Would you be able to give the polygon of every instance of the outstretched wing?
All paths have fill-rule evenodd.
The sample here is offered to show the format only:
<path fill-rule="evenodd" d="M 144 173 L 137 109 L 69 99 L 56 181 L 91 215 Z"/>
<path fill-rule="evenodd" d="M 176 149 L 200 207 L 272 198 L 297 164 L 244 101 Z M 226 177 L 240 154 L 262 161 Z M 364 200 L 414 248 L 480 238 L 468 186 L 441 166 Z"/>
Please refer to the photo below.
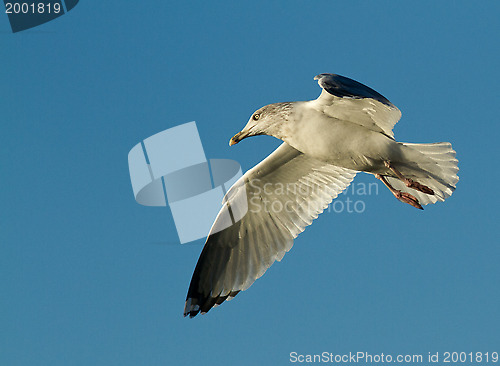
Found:
<path fill-rule="evenodd" d="M 307 157 L 284 142 L 269 156 L 239 179 L 229 191 L 226 196 L 221 209 L 208 237 L 197 264 L 191 281 L 186 300 L 184 316 L 194 317 L 200 312 L 204 313 L 246 289 L 270 267 L 275 260 L 280 261 L 293 244 L 293 239 L 321 213 L 335 197 L 349 185 L 357 171 L 342 168 Z M 224 229 L 220 230 L 227 221 L 227 217 L 241 211 L 242 207 L 249 209 L 241 220 Z"/>
<path fill-rule="evenodd" d="M 374 90 L 354 80 L 339 75 L 331 74 L 320 74 L 314 78 L 323 89 L 321 95 L 311 103 L 315 108 L 332 117 L 358 124 L 374 131 L 382 133 L 392 138 L 394 137 L 392 130 L 401 117 L 401 111 L 383 96 Z"/>

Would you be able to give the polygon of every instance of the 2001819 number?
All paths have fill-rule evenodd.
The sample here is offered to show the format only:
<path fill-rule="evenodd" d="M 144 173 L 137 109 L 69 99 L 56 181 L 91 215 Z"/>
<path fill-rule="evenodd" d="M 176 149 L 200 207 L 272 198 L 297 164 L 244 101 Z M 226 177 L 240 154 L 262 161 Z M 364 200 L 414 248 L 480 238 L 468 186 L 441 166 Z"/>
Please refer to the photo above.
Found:
<path fill-rule="evenodd" d="M 487 362 L 485 363 L 493 362 L 495 363 L 499 361 L 499 356 L 498 352 L 490 352 L 492 353 L 486 352 L 468 352 L 470 353 L 462 352 L 444 352 L 444 357 L 443 362 L 461 363 L 468 362 L 474 363 L 478 363 Z"/>
<path fill-rule="evenodd" d="M 16 2 L 12 3 L 5 3 L 6 9 L 6 14 L 26 14 L 30 13 L 33 14 L 54 13 L 56 14 L 61 12 L 61 5 L 58 3 L 50 4 L 52 3 L 36 3 L 38 4 L 32 3 L 31 4 L 25 3 L 20 3 Z"/>

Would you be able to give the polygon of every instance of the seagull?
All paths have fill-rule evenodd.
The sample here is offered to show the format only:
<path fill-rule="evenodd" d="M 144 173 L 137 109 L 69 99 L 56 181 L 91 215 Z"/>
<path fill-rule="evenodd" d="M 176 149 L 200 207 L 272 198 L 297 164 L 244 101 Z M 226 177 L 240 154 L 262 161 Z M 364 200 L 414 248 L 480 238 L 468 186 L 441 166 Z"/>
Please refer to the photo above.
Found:
<path fill-rule="evenodd" d="M 255 111 L 244 128 L 230 139 L 229 146 L 251 136 L 270 135 L 284 142 L 265 159 L 247 172 L 229 189 L 223 201 L 223 205 L 210 231 L 194 271 L 185 302 L 184 316 L 194 317 L 199 313 L 203 314 L 247 289 L 276 261 L 280 261 L 291 248 L 294 240 L 351 182 L 359 171 L 373 175 L 384 184 L 397 199 L 418 209 L 425 205 L 443 201 L 452 194 L 458 181 L 458 161 L 449 142 L 416 144 L 396 142 L 392 129 L 401 117 L 401 111 L 378 92 L 352 79 L 340 75 L 324 73 L 315 77 L 323 91 L 316 100 L 269 104 Z M 240 220 L 227 227 L 222 225 L 229 215 L 233 216 L 244 209 L 248 210 Z"/>

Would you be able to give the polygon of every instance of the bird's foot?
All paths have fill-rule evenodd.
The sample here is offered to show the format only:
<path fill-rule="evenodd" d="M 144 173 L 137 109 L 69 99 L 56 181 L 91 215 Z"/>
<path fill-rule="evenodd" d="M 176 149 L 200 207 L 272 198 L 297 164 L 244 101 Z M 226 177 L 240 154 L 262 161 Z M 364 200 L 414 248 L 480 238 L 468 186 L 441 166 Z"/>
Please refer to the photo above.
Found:
<path fill-rule="evenodd" d="M 384 164 L 387 168 L 393 172 L 400 180 L 404 182 L 407 187 L 411 188 L 429 195 L 434 195 L 434 191 L 432 189 L 409 178 L 404 177 L 402 173 L 393 166 L 390 162 L 391 161 L 385 161 Z"/>
<path fill-rule="evenodd" d="M 413 180 L 408 178 L 409 179 L 405 179 L 405 183 L 407 187 L 417 190 L 426 194 L 433 195 L 434 195 L 434 191 L 430 188 L 429 187 L 414 181 Z"/>
<path fill-rule="evenodd" d="M 416 208 L 423 210 L 423 208 L 420 204 L 417 198 L 409 193 L 405 192 L 403 192 L 394 188 L 388 181 L 385 177 L 379 174 L 375 174 L 376 178 L 382 181 L 388 188 L 395 197 L 402 202 L 406 203 Z"/>
<path fill-rule="evenodd" d="M 409 204 L 414 207 L 423 210 L 423 208 L 416 197 L 408 193 L 399 191 L 400 190 L 394 190 L 396 191 L 392 192 L 396 198 L 402 202 Z"/>

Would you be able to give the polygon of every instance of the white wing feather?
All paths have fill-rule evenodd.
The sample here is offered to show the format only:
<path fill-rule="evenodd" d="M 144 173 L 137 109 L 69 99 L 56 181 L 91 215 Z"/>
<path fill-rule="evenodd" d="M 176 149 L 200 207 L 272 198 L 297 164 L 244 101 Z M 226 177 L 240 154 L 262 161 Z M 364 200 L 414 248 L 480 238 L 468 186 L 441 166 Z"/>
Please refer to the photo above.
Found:
<path fill-rule="evenodd" d="M 278 149 L 238 180 L 226 195 L 225 202 L 210 232 L 195 269 L 188 292 L 184 314 L 193 317 L 200 312 L 205 313 L 225 300 L 234 297 L 240 291 L 245 290 L 271 266 L 274 261 L 280 261 L 293 244 L 293 239 L 321 213 L 335 197 L 347 187 L 355 176 L 355 171 L 335 166 L 307 157 L 284 142 Z M 226 229 L 219 230 L 218 226 L 223 217 L 245 205 L 249 209 L 242 219 Z"/>

